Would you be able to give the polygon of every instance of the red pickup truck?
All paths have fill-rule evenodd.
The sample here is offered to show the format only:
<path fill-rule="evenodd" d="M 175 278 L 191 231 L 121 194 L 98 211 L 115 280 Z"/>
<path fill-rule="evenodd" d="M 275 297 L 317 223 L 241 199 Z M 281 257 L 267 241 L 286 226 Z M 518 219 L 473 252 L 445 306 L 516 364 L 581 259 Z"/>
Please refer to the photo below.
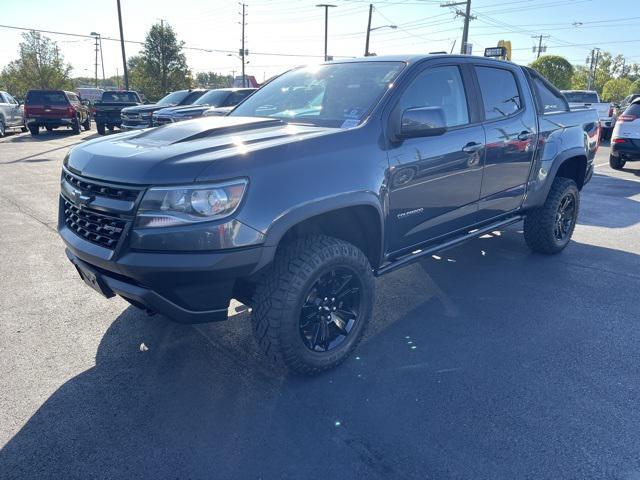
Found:
<path fill-rule="evenodd" d="M 61 90 L 29 90 L 26 95 L 24 113 L 26 126 L 33 136 L 38 135 L 40 127 L 45 127 L 48 132 L 56 128 L 65 126 L 72 129 L 73 133 L 78 134 L 81 128 L 90 130 L 90 117 L 88 108 L 81 101 L 75 93 Z"/>

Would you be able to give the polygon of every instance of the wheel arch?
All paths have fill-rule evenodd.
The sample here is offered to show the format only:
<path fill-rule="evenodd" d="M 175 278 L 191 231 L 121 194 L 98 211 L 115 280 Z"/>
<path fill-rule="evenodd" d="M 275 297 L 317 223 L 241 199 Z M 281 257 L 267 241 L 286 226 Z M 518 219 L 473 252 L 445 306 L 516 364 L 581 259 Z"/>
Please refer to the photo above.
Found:
<path fill-rule="evenodd" d="M 384 232 L 383 211 L 380 201 L 375 194 L 367 192 L 358 192 L 326 198 L 299 206 L 286 212 L 275 220 L 265 234 L 265 245 L 272 254 L 268 261 L 272 261 L 278 248 L 292 239 L 315 234 L 322 234 L 340 239 L 353 244 L 364 252 L 373 268 L 379 266 L 382 260 Z"/>

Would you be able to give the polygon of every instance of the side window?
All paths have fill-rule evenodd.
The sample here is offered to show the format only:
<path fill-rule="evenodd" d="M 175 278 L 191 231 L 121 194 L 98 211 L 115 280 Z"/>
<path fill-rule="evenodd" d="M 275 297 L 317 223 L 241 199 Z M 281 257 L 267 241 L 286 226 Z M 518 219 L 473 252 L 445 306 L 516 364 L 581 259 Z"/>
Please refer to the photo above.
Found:
<path fill-rule="evenodd" d="M 15 99 L 15 98 L 8 94 L 5 94 L 5 98 L 7 99 L 8 103 L 14 104 L 14 105 L 18 103 Z"/>
<path fill-rule="evenodd" d="M 241 101 L 248 96 L 248 92 L 232 92 L 228 97 L 224 103 L 227 106 L 233 106 L 237 105 Z"/>
<path fill-rule="evenodd" d="M 568 106 L 565 99 L 559 91 L 555 91 L 551 88 L 540 78 L 536 76 L 532 76 L 533 82 L 538 98 L 540 111 L 545 114 L 549 113 L 562 112 L 568 111 Z"/>
<path fill-rule="evenodd" d="M 424 107 L 441 107 L 445 115 L 447 126 L 452 127 L 469 123 L 469 117 L 467 100 L 463 83 L 459 68 L 455 66 L 443 66 L 428 69 L 420 73 L 403 93 L 400 99 L 400 106 L 401 112 L 409 108 Z"/>
<path fill-rule="evenodd" d="M 483 67 L 477 66 L 475 69 L 479 83 L 483 100 L 485 114 L 485 118 L 488 120 L 505 117 L 514 114 L 522 108 L 522 101 L 519 92 L 514 74 L 510 71 L 505 69 L 492 67 Z"/>
<path fill-rule="evenodd" d="M 70 102 L 74 103 L 78 103 L 78 99 L 76 95 L 71 93 L 66 94 L 68 95 Z"/>
<path fill-rule="evenodd" d="M 0 103 L 10 103 L 7 98 L 6 95 L 1 92 L 0 93 Z"/>

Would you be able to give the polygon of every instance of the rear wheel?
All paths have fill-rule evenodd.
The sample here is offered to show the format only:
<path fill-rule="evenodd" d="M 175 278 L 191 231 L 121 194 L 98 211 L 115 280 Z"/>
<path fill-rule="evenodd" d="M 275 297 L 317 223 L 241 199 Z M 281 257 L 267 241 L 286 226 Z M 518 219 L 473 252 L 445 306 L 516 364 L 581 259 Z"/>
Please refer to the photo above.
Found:
<path fill-rule="evenodd" d="M 574 230 L 579 210 L 579 192 L 576 184 L 573 180 L 557 176 L 552 185 L 544 205 L 529 212 L 524 220 L 524 237 L 527 244 L 533 251 L 548 254 L 558 253 L 566 247 L 570 240 Z"/>
<path fill-rule="evenodd" d="M 80 134 L 81 128 L 80 120 L 77 116 L 73 121 L 72 126 L 72 132 L 75 134 Z"/>
<path fill-rule="evenodd" d="M 96 128 L 99 135 L 105 135 L 105 125 L 102 123 L 96 123 Z"/>
<path fill-rule="evenodd" d="M 85 131 L 89 131 L 91 128 L 91 120 L 89 116 L 88 115 L 86 119 L 82 124 L 82 126 Z"/>
<path fill-rule="evenodd" d="M 330 237 L 320 235 L 297 240 L 279 251 L 271 269 L 257 284 L 253 300 L 253 320 L 258 341 L 267 356 L 276 361 L 284 363 L 291 370 L 304 374 L 316 374 L 339 365 L 352 353 L 362 338 L 372 312 L 374 295 L 374 281 L 371 267 L 365 255 L 352 244 Z"/>
<path fill-rule="evenodd" d="M 0 138 L 4 137 L 6 132 L 5 127 L 4 121 L 2 120 L 0 120 Z"/>
<path fill-rule="evenodd" d="M 610 154 L 609 163 L 611 168 L 615 170 L 619 170 L 623 169 L 626 163 L 627 162 L 620 157 L 618 157 L 611 155 Z"/>
<path fill-rule="evenodd" d="M 113 125 L 108 125 L 108 129 L 111 133 L 112 132 L 115 130 L 115 126 Z"/>
<path fill-rule="evenodd" d="M 28 126 L 29 130 L 32 136 L 36 136 L 39 135 L 39 127 L 37 126 Z"/>

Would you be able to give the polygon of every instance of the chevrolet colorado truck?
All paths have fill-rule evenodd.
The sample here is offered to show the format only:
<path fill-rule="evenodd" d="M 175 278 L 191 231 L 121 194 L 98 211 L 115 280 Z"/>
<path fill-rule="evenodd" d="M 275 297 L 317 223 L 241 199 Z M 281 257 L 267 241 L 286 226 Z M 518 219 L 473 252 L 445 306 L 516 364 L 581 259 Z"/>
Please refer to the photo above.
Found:
<path fill-rule="evenodd" d="M 122 121 L 121 116 L 121 112 L 124 108 L 141 105 L 142 101 L 137 92 L 133 91 L 107 91 L 102 94 L 100 101 L 96 102 L 93 107 L 94 120 L 98 134 L 104 135 L 107 129 L 112 132 L 116 127 L 121 128 Z"/>
<path fill-rule="evenodd" d="M 563 95 L 535 71 L 508 62 L 472 56 L 432 55 L 412 57 L 370 57 L 293 69 L 269 82 L 226 116 L 195 119 L 147 130 L 92 140 L 72 148 L 63 163 L 58 227 L 69 257 L 82 279 L 104 297 L 120 296 L 136 306 L 181 322 L 225 321 L 230 300 L 235 298 L 251 307 L 257 340 L 267 356 L 300 373 L 314 374 L 338 365 L 354 351 L 371 319 L 374 300 L 374 277 L 492 231 L 523 220 L 524 240 L 533 251 L 552 255 L 563 250 L 570 241 L 578 215 L 581 188 L 591 179 L 598 142 L 598 117 L 594 110 L 571 111 Z"/>

